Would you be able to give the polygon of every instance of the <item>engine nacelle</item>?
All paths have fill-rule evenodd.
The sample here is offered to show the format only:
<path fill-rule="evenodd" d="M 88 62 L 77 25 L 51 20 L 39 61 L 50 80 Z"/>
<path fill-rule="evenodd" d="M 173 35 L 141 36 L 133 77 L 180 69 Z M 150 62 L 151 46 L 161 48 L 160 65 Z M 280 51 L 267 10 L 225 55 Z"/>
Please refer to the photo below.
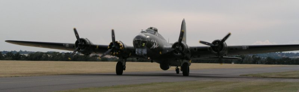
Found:
<path fill-rule="evenodd" d="M 166 63 L 160 63 L 160 68 L 163 70 L 167 70 L 171 67 Z"/>
<path fill-rule="evenodd" d="M 221 40 L 215 40 L 211 43 L 215 46 L 211 46 L 211 48 L 210 48 L 212 52 L 218 54 L 219 53 L 221 55 L 226 55 L 228 50 L 227 49 L 227 44 L 224 42 L 219 41 Z"/>
<path fill-rule="evenodd" d="M 187 44 L 186 44 L 182 42 L 182 43 L 177 42 L 173 44 L 172 47 L 174 50 L 175 48 L 175 54 L 181 54 L 182 57 L 190 57 L 190 50 Z"/>
<path fill-rule="evenodd" d="M 78 39 L 75 43 L 75 48 L 78 48 L 78 51 L 83 54 L 87 55 L 91 54 L 92 50 L 91 52 L 90 47 L 92 44 L 87 38 L 80 38 L 80 42 L 82 43 L 79 43 Z"/>
<path fill-rule="evenodd" d="M 126 46 L 123 42 L 119 41 L 115 41 L 115 46 L 113 50 L 112 50 L 110 54 L 116 56 L 117 56 L 127 57 L 131 54 L 127 51 Z M 111 42 L 108 47 L 108 49 L 112 49 L 113 47 L 113 42 Z"/>

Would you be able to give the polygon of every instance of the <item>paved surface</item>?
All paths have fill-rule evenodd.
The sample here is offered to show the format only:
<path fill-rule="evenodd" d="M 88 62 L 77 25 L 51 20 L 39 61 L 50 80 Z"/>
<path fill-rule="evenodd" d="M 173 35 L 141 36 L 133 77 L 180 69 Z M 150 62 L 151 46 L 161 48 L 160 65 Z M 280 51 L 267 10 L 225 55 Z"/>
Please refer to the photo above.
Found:
<path fill-rule="evenodd" d="M 91 87 L 110 86 L 115 85 L 138 84 L 142 83 L 163 82 L 189 81 L 213 81 L 217 80 L 224 81 L 250 81 L 254 80 L 263 81 L 278 81 L 295 82 L 299 82 L 299 79 L 289 79 L 267 78 L 260 78 L 242 77 L 238 75 L 247 74 L 261 73 L 270 72 L 299 71 L 299 66 L 288 66 L 286 67 L 278 67 L 258 68 L 236 69 L 216 69 L 194 70 L 190 70 L 190 76 L 186 77 L 181 74 L 175 74 L 174 70 L 163 71 L 153 72 L 132 72 L 130 73 L 124 72 L 124 75 L 118 76 L 113 73 L 95 74 L 89 74 L 67 75 L 61 75 L 45 76 L 23 77 L 0 78 L 0 92 L 47 92 L 64 90 L 82 88 Z"/>

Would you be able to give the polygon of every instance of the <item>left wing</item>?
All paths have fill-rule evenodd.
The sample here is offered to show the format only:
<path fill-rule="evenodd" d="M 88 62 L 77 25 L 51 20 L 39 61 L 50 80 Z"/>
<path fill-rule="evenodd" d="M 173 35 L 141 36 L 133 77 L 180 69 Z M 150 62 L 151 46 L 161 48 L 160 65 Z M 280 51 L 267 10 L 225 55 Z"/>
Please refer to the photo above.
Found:
<path fill-rule="evenodd" d="M 134 56 L 135 56 L 135 52 L 134 47 L 125 45 L 125 44 L 120 41 L 115 41 L 115 34 L 113 28 L 111 31 L 112 42 L 108 45 L 98 45 L 94 44 L 86 38 L 80 38 L 80 37 L 75 27 L 74 29 L 74 33 L 77 40 L 76 41 L 73 45 L 73 43 L 66 43 L 50 42 L 46 42 L 30 41 L 26 41 L 10 40 L 6 40 L 6 42 L 19 45 L 36 47 L 45 48 L 55 49 L 62 50 L 73 51 L 73 55 L 77 52 L 79 52 L 83 54 L 88 55 L 92 53 L 97 53 L 102 54 L 101 58 L 110 53 L 115 56 L 127 57 Z"/>
<path fill-rule="evenodd" d="M 75 44 L 71 43 L 66 43 L 50 42 L 45 42 L 31 41 L 27 41 L 11 40 L 8 40 L 4 41 L 12 44 L 27 46 L 35 47 L 44 48 L 55 49 L 59 50 L 74 51 L 76 49 Z M 103 53 L 108 50 L 108 45 L 99 45 L 91 44 L 90 43 L 89 48 L 92 53 Z"/>
<path fill-rule="evenodd" d="M 46 42 L 30 41 L 26 41 L 10 40 L 6 40 L 6 42 L 13 44 L 25 46 L 35 47 L 44 48 L 54 49 L 61 50 L 71 51 L 78 50 L 80 53 L 88 55 L 91 53 L 94 53 L 103 54 L 109 50 L 108 48 L 109 45 L 101 45 L 93 44 L 87 39 L 85 39 L 81 38 L 81 39 L 85 44 L 78 49 L 77 48 L 75 44 L 71 43 L 66 43 L 50 42 Z M 113 53 L 112 55 L 116 56 L 129 57 L 134 57 L 136 56 L 134 52 L 135 52 L 134 47 L 132 46 L 127 46 L 122 43 L 123 47 L 124 46 L 122 50 L 116 49 L 111 52 L 121 52 L 122 52 L 121 54 L 117 54 Z M 108 54 L 110 53 L 105 53 Z M 102 55 L 101 57 L 103 57 Z M 111 51 L 111 48 L 110 50 Z"/>

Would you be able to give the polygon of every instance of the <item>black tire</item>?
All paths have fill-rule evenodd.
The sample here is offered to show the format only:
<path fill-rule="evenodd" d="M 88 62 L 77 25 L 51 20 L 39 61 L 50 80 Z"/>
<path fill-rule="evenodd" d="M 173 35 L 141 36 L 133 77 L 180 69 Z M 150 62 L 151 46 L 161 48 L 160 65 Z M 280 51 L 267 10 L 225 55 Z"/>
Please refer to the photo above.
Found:
<path fill-rule="evenodd" d="M 179 68 L 176 68 L 176 74 L 179 74 Z"/>
<path fill-rule="evenodd" d="M 123 70 L 124 70 L 122 62 L 118 62 L 116 65 L 116 74 L 118 75 L 122 75 L 123 74 Z"/>
<path fill-rule="evenodd" d="M 182 68 L 183 76 L 189 76 L 189 66 L 186 62 L 185 64 L 183 64 L 181 68 Z"/>

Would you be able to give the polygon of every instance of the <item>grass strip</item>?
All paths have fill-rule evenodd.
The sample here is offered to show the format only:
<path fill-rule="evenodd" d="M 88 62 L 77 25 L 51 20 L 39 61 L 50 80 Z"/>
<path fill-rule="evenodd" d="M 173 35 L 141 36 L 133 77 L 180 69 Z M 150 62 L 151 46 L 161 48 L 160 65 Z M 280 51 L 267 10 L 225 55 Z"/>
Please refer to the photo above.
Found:
<path fill-rule="evenodd" d="M 275 82 L 255 81 L 188 81 L 186 82 L 170 82 L 150 83 L 145 84 L 125 85 L 114 86 L 102 87 L 86 88 L 70 90 L 62 91 L 60 92 L 295 92 L 299 91 L 299 83 L 297 82 Z"/>
<path fill-rule="evenodd" d="M 114 73 L 115 71 L 116 61 L 108 62 L 88 62 L 84 61 L 80 62 L 66 61 L 0 61 L 0 77 L 11 77 L 32 76 L 50 75 L 71 74 L 82 74 L 103 73 Z M 190 66 L 191 72 L 193 68 L 194 69 L 206 69 L 227 68 L 251 68 L 264 67 L 268 67 L 283 66 L 281 65 L 267 65 L 245 64 L 222 64 L 224 65 L 216 64 L 194 63 Z M 162 71 L 160 68 L 158 63 L 142 62 L 127 62 L 126 70 L 123 72 L 136 72 L 155 71 Z M 175 70 L 175 67 L 172 67 L 168 70 Z"/>
<path fill-rule="evenodd" d="M 248 74 L 242 75 L 240 76 L 256 77 L 269 78 L 290 78 L 299 79 L 299 71 L 290 71 L 286 72 L 281 72 L 267 73 L 252 74 Z"/>

